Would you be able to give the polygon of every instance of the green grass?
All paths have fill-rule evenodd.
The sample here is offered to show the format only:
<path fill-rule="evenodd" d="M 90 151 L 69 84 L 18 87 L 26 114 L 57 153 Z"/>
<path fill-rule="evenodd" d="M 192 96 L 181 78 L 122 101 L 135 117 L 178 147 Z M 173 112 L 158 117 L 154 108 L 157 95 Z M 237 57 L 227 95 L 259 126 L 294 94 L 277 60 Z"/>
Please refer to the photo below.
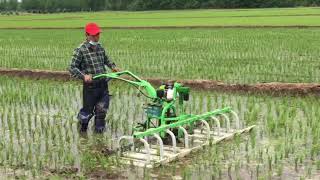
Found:
<path fill-rule="evenodd" d="M 232 29 L 156 30 L 105 30 L 101 37 L 101 41 L 116 64 L 123 70 L 129 70 L 143 77 L 152 77 L 178 79 L 202 79 L 219 80 L 231 83 L 250 83 L 279 81 L 284 82 L 320 82 L 320 64 L 319 60 L 320 54 L 320 29 L 316 28 L 308 29 Z M 83 30 L 0 30 L 0 52 L 1 56 L 0 67 L 13 68 L 59 70 L 66 70 L 70 63 L 73 51 L 84 39 Z"/>
<path fill-rule="evenodd" d="M 320 8 L 273 8 L 271 9 L 247 9 L 225 10 L 181 10 L 159 11 L 125 12 L 127 11 L 111 11 L 88 13 L 89 12 L 50 14 L 25 14 L 16 16 L 0 16 L 0 28 L 49 28 L 82 28 L 85 23 L 93 21 L 98 23 L 103 27 L 132 27 L 185 26 L 320 26 L 319 16 L 320 12 Z"/>

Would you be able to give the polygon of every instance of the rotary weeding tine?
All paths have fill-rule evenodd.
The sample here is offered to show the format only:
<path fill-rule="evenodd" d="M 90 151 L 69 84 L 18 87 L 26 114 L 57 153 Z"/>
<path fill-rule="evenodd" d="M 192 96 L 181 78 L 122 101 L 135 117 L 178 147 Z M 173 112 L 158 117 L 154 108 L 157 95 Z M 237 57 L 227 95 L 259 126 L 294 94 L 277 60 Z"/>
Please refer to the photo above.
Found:
<path fill-rule="evenodd" d="M 129 140 L 130 143 L 132 144 L 131 151 L 134 151 L 134 143 L 133 138 L 134 140 L 133 136 L 123 136 L 119 138 L 117 142 L 117 149 L 118 147 L 120 151 L 118 152 L 121 153 L 121 148 L 120 144 L 122 140 L 126 139 Z"/>
<path fill-rule="evenodd" d="M 184 135 L 184 142 L 185 148 L 189 148 L 189 135 L 185 128 L 181 126 L 179 126 L 179 130 L 180 129 L 183 131 Z"/>
<path fill-rule="evenodd" d="M 210 127 L 207 121 L 203 120 L 200 120 L 200 123 L 201 121 L 206 128 L 207 134 L 207 141 L 211 140 L 210 139 Z"/>
<path fill-rule="evenodd" d="M 158 143 L 160 147 L 160 160 L 162 160 L 164 156 L 164 153 L 163 142 L 161 138 L 158 134 L 154 134 L 153 136 L 158 140 Z"/>
<path fill-rule="evenodd" d="M 150 153 L 150 148 L 149 144 L 145 139 L 141 138 L 139 140 L 144 144 L 145 150 L 147 154 L 147 160 L 146 158 L 147 163 L 150 163 L 151 156 Z"/>
<path fill-rule="evenodd" d="M 235 112 L 231 110 L 231 113 L 234 115 L 236 123 L 236 128 L 237 130 L 240 129 L 240 123 L 239 116 L 238 116 L 236 112 L 235 114 Z"/>
<path fill-rule="evenodd" d="M 167 128 L 166 133 L 167 133 L 171 136 L 173 149 L 173 153 L 176 153 L 177 150 L 176 145 L 176 138 L 173 132 L 168 129 Z"/>
<path fill-rule="evenodd" d="M 216 117 L 212 116 L 211 119 L 213 119 L 217 125 L 218 135 L 219 137 L 220 135 L 220 122 Z"/>
<path fill-rule="evenodd" d="M 226 124 L 226 132 L 229 132 L 230 128 L 230 120 L 228 116 L 226 114 L 222 113 L 220 114 L 225 118 Z"/>

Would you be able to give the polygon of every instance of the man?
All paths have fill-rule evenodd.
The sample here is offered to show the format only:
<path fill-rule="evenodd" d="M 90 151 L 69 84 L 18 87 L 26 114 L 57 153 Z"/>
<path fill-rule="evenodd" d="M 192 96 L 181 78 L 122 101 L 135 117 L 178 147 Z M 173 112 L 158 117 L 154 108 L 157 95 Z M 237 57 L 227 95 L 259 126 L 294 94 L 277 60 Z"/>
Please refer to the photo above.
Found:
<path fill-rule="evenodd" d="M 77 117 L 79 121 L 80 129 L 80 133 L 86 133 L 90 119 L 95 115 L 95 133 L 102 133 L 105 129 L 105 119 L 107 111 L 109 107 L 109 100 L 108 85 L 105 79 L 93 80 L 93 76 L 106 72 L 105 64 L 114 72 L 120 71 L 107 55 L 104 48 L 99 44 L 99 41 L 101 30 L 97 24 L 93 23 L 90 23 L 85 26 L 86 41 L 82 43 L 79 47 L 75 49 L 69 71 L 70 71 L 72 77 L 74 77 L 83 80 L 83 106 L 79 113 Z"/>

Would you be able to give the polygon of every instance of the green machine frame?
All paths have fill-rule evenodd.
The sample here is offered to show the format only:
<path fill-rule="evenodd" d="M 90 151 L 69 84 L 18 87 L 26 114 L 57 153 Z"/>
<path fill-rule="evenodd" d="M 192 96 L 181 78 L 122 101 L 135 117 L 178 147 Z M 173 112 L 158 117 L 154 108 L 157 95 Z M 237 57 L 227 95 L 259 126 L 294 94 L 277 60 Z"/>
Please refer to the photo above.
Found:
<path fill-rule="evenodd" d="M 143 123 L 138 125 L 133 128 L 133 138 L 141 138 L 153 135 L 153 134 L 158 133 L 163 139 L 166 135 L 166 129 L 178 129 L 177 133 L 179 138 L 184 134 L 177 128 L 184 125 L 188 125 L 189 132 L 193 131 L 194 122 L 208 118 L 212 116 L 230 112 L 232 109 L 228 107 L 223 109 L 220 109 L 199 115 L 186 114 L 185 109 L 183 103 L 189 99 L 189 95 L 190 91 L 189 87 L 186 87 L 181 84 L 176 82 L 171 85 L 171 91 L 173 91 L 172 98 L 168 99 L 164 96 L 160 96 L 161 92 L 166 92 L 166 89 L 165 85 L 160 86 L 157 90 L 148 82 L 141 79 L 130 71 L 122 71 L 113 73 L 101 74 L 94 77 L 93 79 L 105 78 L 116 79 L 124 81 L 138 88 L 142 94 L 151 99 L 151 100 L 145 109 L 147 120 Z"/>

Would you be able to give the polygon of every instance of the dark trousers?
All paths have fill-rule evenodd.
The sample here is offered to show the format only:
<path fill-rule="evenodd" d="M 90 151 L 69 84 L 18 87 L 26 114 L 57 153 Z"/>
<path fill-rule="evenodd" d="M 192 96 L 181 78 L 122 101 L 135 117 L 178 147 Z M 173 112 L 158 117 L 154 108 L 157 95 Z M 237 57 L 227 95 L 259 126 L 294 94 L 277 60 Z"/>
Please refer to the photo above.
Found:
<path fill-rule="evenodd" d="M 88 124 L 90 120 L 95 115 L 95 119 L 94 123 L 95 127 L 95 132 L 101 133 L 105 130 L 105 126 L 106 122 L 105 119 L 107 111 L 109 107 L 109 98 L 108 85 L 106 81 L 104 80 L 100 80 L 98 81 L 94 81 L 91 83 L 84 83 L 83 86 L 83 107 L 80 111 L 78 115 L 79 122 L 81 127 L 80 131 L 84 132 L 85 131 L 87 130 Z"/>

